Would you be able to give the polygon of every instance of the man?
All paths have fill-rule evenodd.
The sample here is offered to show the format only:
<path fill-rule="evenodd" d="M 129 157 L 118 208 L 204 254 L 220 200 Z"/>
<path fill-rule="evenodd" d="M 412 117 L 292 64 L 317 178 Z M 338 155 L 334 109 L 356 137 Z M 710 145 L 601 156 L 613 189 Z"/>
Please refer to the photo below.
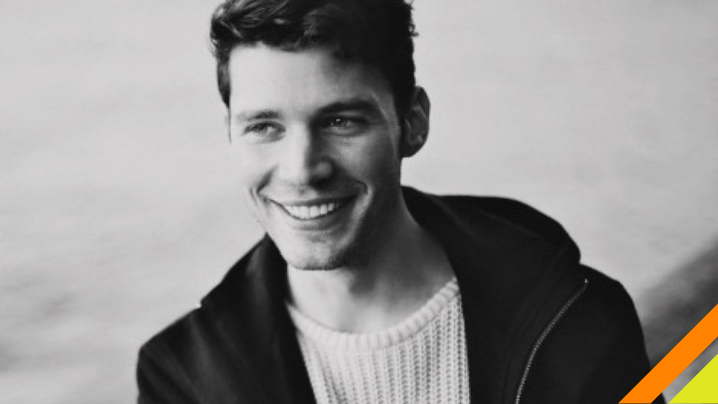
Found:
<path fill-rule="evenodd" d="M 199 307 L 151 339 L 141 350 L 137 373 L 142 403 L 617 403 L 649 371 L 641 330 L 631 299 L 618 283 L 580 264 L 577 248 L 557 222 L 520 203 L 496 198 L 438 197 L 400 186 L 401 162 L 421 150 L 428 136 L 430 104 L 426 92 L 414 83 L 412 8 L 402 0 L 228 0 L 213 14 L 211 32 L 217 65 L 219 89 L 228 112 L 227 125 L 239 183 L 249 206 L 268 235 L 239 261 Z"/>

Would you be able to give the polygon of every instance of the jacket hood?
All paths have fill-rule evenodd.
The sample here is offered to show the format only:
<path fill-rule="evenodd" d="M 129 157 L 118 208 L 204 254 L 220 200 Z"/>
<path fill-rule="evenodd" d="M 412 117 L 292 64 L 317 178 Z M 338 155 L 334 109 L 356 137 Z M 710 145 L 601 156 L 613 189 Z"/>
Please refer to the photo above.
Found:
<path fill-rule="evenodd" d="M 429 212 L 421 211 L 421 206 L 429 207 L 422 203 L 422 199 L 426 199 L 454 219 L 458 219 L 459 223 L 472 218 L 481 218 L 491 221 L 496 221 L 515 231 L 515 236 L 522 234 L 533 238 L 545 244 L 549 248 L 553 248 L 557 254 L 566 254 L 568 259 L 579 261 L 580 253 L 576 244 L 560 223 L 532 207 L 516 200 L 499 197 L 484 197 L 458 195 L 444 196 L 437 196 L 426 194 L 409 187 L 403 187 L 404 195 L 411 211 L 419 216 Z M 485 231 L 484 227 L 476 228 L 465 226 L 465 230 L 474 235 L 480 237 Z"/>

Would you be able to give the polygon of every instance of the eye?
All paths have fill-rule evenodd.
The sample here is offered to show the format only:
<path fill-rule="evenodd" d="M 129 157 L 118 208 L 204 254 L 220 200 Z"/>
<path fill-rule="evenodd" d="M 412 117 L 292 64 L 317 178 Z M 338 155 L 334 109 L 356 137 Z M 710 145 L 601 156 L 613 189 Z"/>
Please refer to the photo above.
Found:
<path fill-rule="evenodd" d="M 243 128 L 242 133 L 244 135 L 252 136 L 257 137 L 264 139 L 269 139 L 276 136 L 280 134 L 282 128 L 278 124 L 271 122 L 260 122 L 256 123 L 250 124 Z"/>
<path fill-rule="evenodd" d="M 335 118 L 330 118 L 327 123 L 327 126 L 331 127 L 344 128 L 349 127 L 354 122 L 348 118 L 340 117 L 333 117 Z"/>
<path fill-rule="evenodd" d="M 245 133 L 251 133 L 264 134 L 269 132 L 275 129 L 274 125 L 270 123 L 262 122 L 264 123 L 259 123 L 248 125 L 245 129 Z"/>
<path fill-rule="evenodd" d="M 365 121 L 360 118 L 355 117 L 337 116 L 327 118 L 323 123 L 322 126 L 324 130 L 334 133 L 345 135 L 355 134 L 356 133 L 361 132 L 365 125 Z"/>

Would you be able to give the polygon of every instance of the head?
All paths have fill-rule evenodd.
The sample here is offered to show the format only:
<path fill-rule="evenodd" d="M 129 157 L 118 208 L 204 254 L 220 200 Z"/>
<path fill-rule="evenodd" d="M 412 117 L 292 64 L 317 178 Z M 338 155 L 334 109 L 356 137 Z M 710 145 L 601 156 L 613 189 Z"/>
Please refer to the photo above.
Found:
<path fill-rule="evenodd" d="M 419 151 L 427 138 L 429 104 L 425 92 L 414 83 L 411 8 L 401 0 L 238 0 L 222 4 L 213 16 L 212 31 L 220 92 L 228 110 L 228 126 L 241 186 L 254 214 L 290 265 L 304 269 L 328 269 L 358 266 L 395 236 L 407 214 L 400 188 L 401 160 Z"/>

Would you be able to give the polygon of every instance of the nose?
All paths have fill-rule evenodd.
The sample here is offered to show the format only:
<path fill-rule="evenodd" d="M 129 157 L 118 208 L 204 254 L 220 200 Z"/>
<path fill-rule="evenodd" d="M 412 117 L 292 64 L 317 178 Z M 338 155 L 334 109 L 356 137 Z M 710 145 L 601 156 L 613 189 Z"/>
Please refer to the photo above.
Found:
<path fill-rule="evenodd" d="M 297 128 L 292 130 L 284 139 L 282 152 L 278 168 L 278 175 L 284 182 L 294 185 L 311 185 L 316 184 L 331 177 L 333 170 L 332 162 L 328 155 L 326 146 L 323 142 L 319 135 L 312 133 L 311 129 L 303 128 Z"/>

